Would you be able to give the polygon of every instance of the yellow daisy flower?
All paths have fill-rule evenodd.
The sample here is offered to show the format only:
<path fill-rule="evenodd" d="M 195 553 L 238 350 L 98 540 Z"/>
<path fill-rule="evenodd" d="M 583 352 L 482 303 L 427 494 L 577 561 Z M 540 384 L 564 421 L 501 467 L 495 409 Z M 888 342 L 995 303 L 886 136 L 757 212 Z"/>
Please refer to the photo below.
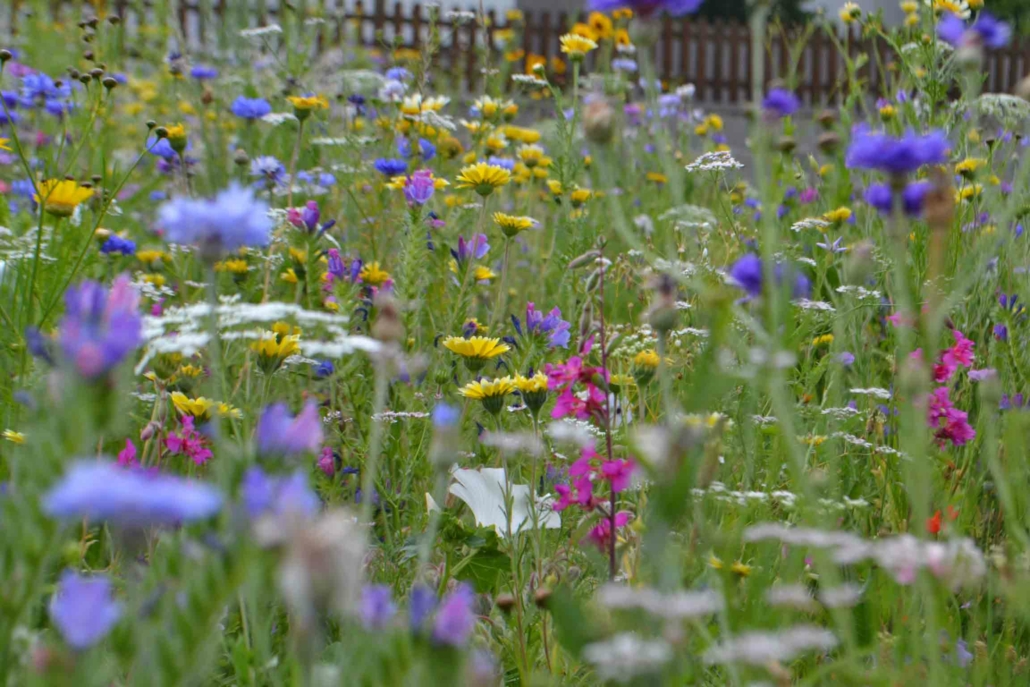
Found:
<path fill-rule="evenodd" d="M 3 439 L 14 444 L 22 445 L 26 443 L 26 434 L 10 429 L 5 429 L 2 434 Z"/>
<path fill-rule="evenodd" d="M 70 217 L 79 205 L 93 196 L 93 189 L 84 187 L 72 180 L 60 180 L 52 179 L 43 181 L 38 184 L 39 194 L 34 194 L 33 199 L 37 204 L 41 204 L 48 213 L 56 217 Z"/>
<path fill-rule="evenodd" d="M 579 35 L 568 33 L 560 37 L 561 48 L 561 52 L 567 54 L 572 61 L 581 61 L 585 55 L 598 47 L 597 43 L 590 38 Z"/>
<path fill-rule="evenodd" d="M 523 231 L 536 225 L 536 220 L 530 217 L 509 215 L 501 212 L 496 212 L 493 216 L 493 221 L 501 230 L 504 235 L 509 238 L 513 238 Z"/>
<path fill-rule="evenodd" d="M 510 180 L 511 176 L 509 171 L 501 167 L 481 162 L 463 168 L 457 178 L 457 188 L 461 189 L 468 188 L 474 189 L 476 193 L 483 197 L 489 196 L 494 190 L 507 184 Z"/>
<path fill-rule="evenodd" d="M 460 389 L 459 393 L 466 398 L 482 401 L 484 409 L 494 415 L 498 414 L 503 407 L 504 397 L 515 389 L 512 377 L 504 377 L 493 380 L 481 380 L 470 382 Z"/>
<path fill-rule="evenodd" d="M 391 278 L 389 273 L 381 269 L 379 261 L 374 261 L 363 266 L 359 274 L 360 279 L 364 282 L 372 286 L 380 286 Z"/>

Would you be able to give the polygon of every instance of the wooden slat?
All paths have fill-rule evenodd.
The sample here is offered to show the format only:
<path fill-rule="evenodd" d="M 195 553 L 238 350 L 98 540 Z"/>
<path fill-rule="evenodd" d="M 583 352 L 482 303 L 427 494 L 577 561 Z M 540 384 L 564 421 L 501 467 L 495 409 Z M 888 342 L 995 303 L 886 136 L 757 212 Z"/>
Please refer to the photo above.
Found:
<path fill-rule="evenodd" d="M 700 100 L 708 100 L 708 79 L 707 75 L 708 61 L 708 50 L 710 34 L 710 25 L 706 19 L 702 19 L 694 25 L 697 46 L 696 49 L 696 97 Z"/>
<path fill-rule="evenodd" d="M 726 98 L 731 103 L 737 103 L 739 99 L 739 90 L 741 86 L 740 59 L 737 25 L 728 25 L 724 27 L 725 35 L 725 44 L 729 51 L 728 60 L 728 72 L 726 80 Z"/>

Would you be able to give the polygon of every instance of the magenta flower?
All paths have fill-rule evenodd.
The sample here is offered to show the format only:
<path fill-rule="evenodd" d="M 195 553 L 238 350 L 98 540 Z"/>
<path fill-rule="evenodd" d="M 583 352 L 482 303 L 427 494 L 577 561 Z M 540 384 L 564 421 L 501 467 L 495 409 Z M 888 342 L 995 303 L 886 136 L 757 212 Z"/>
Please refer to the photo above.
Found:
<path fill-rule="evenodd" d="M 967 413 L 956 409 L 950 399 L 948 387 L 943 386 L 934 390 L 930 395 L 928 405 L 928 425 L 935 430 L 935 437 L 942 448 L 949 441 L 956 446 L 963 445 L 976 437 L 975 430 L 969 425 Z"/>
<path fill-rule="evenodd" d="M 621 492 L 629 487 L 631 480 L 632 474 L 636 466 L 632 460 L 613 460 L 611 461 L 605 461 L 600 468 L 600 476 L 611 483 L 612 488 L 615 493 Z"/>
<path fill-rule="evenodd" d="M 125 467 L 134 467 L 138 466 L 137 455 L 137 450 L 131 439 L 126 439 L 126 443 L 125 448 L 117 454 L 117 461 L 120 466 Z"/>
<path fill-rule="evenodd" d="M 169 433 L 165 440 L 166 447 L 173 454 L 183 454 L 189 457 L 197 465 L 205 464 L 213 455 L 212 451 L 206 446 L 206 438 L 194 428 L 194 419 L 191 415 L 182 416 L 182 425 L 181 434 Z"/>
<path fill-rule="evenodd" d="M 599 548 L 602 552 L 608 550 L 609 543 L 612 535 L 611 522 L 609 518 L 605 517 L 599 521 L 597 525 L 591 529 L 588 535 L 588 540 Z M 631 514 L 625 511 L 621 511 L 615 514 L 615 524 L 616 528 L 625 527 L 629 521 Z"/>
<path fill-rule="evenodd" d="M 955 339 L 955 344 L 943 354 L 943 362 L 957 366 L 971 367 L 974 363 L 975 357 L 973 352 L 974 342 L 964 336 L 962 332 L 956 330 L 952 333 Z"/>
<path fill-rule="evenodd" d="M 295 227 L 311 232 L 318 228 L 320 216 L 320 211 L 317 201 L 311 200 L 306 203 L 304 208 L 290 208 L 287 212 L 287 220 Z"/>

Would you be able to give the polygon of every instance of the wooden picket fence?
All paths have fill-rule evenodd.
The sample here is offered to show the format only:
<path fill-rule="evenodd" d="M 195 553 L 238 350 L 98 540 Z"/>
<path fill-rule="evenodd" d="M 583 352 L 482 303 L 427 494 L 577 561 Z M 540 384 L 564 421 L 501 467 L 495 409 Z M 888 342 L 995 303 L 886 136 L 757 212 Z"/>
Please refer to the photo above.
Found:
<path fill-rule="evenodd" d="M 194 55 L 219 48 L 224 54 L 227 28 L 230 32 L 289 21 L 300 27 L 305 17 L 321 17 L 323 21 L 310 25 L 310 31 L 317 31 L 317 40 L 312 41 L 312 59 L 331 48 L 357 44 L 367 47 L 419 49 L 429 39 L 430 10 L 421 5 L 387 7 L 385 0 L 374 0 L 370 8 L 360 0 L 139 0 L 106 0 L 106 13 L 119 15 L 123 41 L 141 40 L 140 27 L 176 19 L 178 37 Z M 736 23 L 662 17 L 652 60 L 660 78 L 669 84 L 694 83 L 701 103 L 745 103 L 751 92 L 751 41 L 748 26 Z M 805 103 L 816 106 L 840 100 L 845 67 L 842 51 L 854 58 L 864 53 L 869 58 L 858 72 L 871 94 L 890 93 L 895 59 L 882 40 L 861 37 L 855 29 L 843 30 L 834 38 L 822 30 L 815 30 L 796 51 L 801 29 L 773 29 L 766 41 L 765 77 L 789 82 Z M 484 32 L 475 22 L 457 21 L 450 14 L 464 8 L 436 8 L 439 47 L 436 66 L 471 93 L 482 80 L 481 50 L 488 45 L 493 52 L 493 64 L 520 46 L 500 46 L 496 35 L 511 28 L 504 12 L 488 11 L 488 27 Z M 521 50 L 525 55 L 560 56 L 558 38 L 576 22 L 586 20 L 583 13 L 526 12 L 521 26 Z M 985 68 L 985 92 L 1011 92 L 1022 78 L 1030 74 L 1030 42 L 1026 41 L 988 53 Z M 88 16 L 95 11 L 92 3 L 49 0 L 49 12 Z M 0 7 L 0 25 L 15 34 L 27 0 L 8 0 L 7 18 Z M 172 15 L 156 16 L 158 4 Z M 518 72 L 523 68 L 520 62 L 511 66 Z"/>

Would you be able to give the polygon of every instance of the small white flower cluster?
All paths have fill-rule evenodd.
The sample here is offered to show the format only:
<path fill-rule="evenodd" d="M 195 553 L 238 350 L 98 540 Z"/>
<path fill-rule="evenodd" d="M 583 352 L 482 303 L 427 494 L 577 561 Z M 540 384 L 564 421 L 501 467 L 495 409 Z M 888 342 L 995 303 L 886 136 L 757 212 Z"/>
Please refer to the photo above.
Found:
<path fill-rule="evenodd" d="M 794 528 L 782 523 L 769 522 L 748 527 L 744 533 L 744 541 L 752 543 L 770 540 L 793 546 L 808 546 L 830 550 L 835 563 L 842 565 L 853 565 L 870 559 L 890 574 L 899 584 L 908 585 L 914 582 L 919 571 L 925 569 L 954 590 L 974 584 L 986 574 L 986 564 L 983 554 L 970 538 L 955 538 L 945 541 L 925 541 L 908 534 L 873 540 L 867 540 L 851 533 L 799 527 Z"/>
<path fill-rule="evenodd" d="M 870 450 L 876 454 L 897 456 L 904 459 L 908 460 L 908 456 L 902 452 L 889 446 L 876 445 L 860 437 L 843 432 L 834 432 L 830 437 L 840 439 L 849 444 Z"/>
<path fill-rule="evenodd" d="M 800 299 L 793 301 L 793 305 L 805 310 L 812 310 L 822 312 L 835 312 L 835 308 L 829 303 L 822 301 L 814 301 L 807 299 Z"/>
<path fill-rule="evenodd" d="M 582 447 L 593 446 L 596 438 L 603 436 L 602 431 L 591 423 L 567 418 L 548 425 L 545 432 L 554 442 L 561 443 L 574 444 Z"/>
<path fill-rule="evenodd" d="M 263 116 L 260 120 L 275 126 L 277 126 L 289 121 L 297 121 L 297 117 L 291 113 L 278 113 L 274 112 Z"/>
<path fill-rule="evenodd" d="M 445 20 L 458 24 L 463 24 L 471 22 L 476 19 L 476 13 L 469 11 L 453 10 L 448 12 L 444 16 Z"/>
<path fill-rule="evenodd" d="M 483 445 L 494 447 L 505 453 L 525 453 L 535 457 L 544 453 L 544 445 L 535 435 L 529 432 L 514 433 L 500 432 L 487 432 L 481 436 L 480 441 Z"/>
<path fill-rule="evenodd" d="M 666 594 L 650 588 L 635 589 L 627 586 L 615 584 L 607 584 L 598 591 L 597 599 L 601 605 L 613 610 L 641 610 L 666 619 L 680 619 L 704 617 L 721 612 L 725 606 L 725 601 L 721 593 L 711 589 L 700 591 L 678 591 Z"/>
<path fill-rule="evenodd" d="M 836 419 L 841 420 L 849 419 L 861 415 L 862 412 L 849 406 L 845 406 L 841 407 L 833 407 L 822 409 L 821 414 L 826 416 L 830 416 Z"/>
<path fill-rule="evenodd" d="M 259 38 L 283 33 L 281 26 L 277 24 L 271 24 L 266 26 L 246 29 L 241 30 L 239 33 L 240 36 L 246 38 Z"/>
<path fill-rule="evenodd" d="M 12 231 L 5 227 L 0 227 L 4 231 L 0 231 L 0 259 L 12 261 L 35 259 L 36 251 L 36 242 L 38 229 L 34 226 L 20 236 L 14 236 Z M 41 262 L 53 262 L 57 259 L 50 255 L 49 246 L 53 232 L 52 227 L 43 227 L 43 233 L 40 242 L 39 258 Z"/>
<path fill-rule="evenodd" d="M 669 644 L 662 640 L 645 640 L 635 633 L 624 632 L 602 642 L 588 644 L 583 650 L 583 658 L 593 666 L 602 681 L 614 681 L 620 683 L 628 683 L 638 676 L 655 672 L 672 659 L 673 653 Z"/>
<path fill-rule="evenodd" d="M 515 74 L 510 78 L 516 83 L 523 86 L 540 88 L 548 85 L 547 81 L 530 74 Z"/>
<path fill-rule="evenodd" d="M 403 419 L 424 419 L 430 417 L 430 413 L 417 411 L 383 411 L 383 412 L 371 415 L 371 419 L 375 422 L 385 422 L 393 425 Z"/>
<path fill-rule="evenodd" d="M 729 151 L 716 151 L 704 153 L 693 162 L 685 166 L 687 172 L 724 171 L 741 169 L 745 166 L 735 159 Z"/>
<path fill-rule="evenodd" d="M 756 666 L 764 666 L 778 662 L 788 662 L 810 651 L 826 652 L 836 647 L 838 643 L 836 636 L 828 630 L 814 625 L 800 625 L 774 632 L 747 632 L 725 640 L 707 651 L 705 655 L 706 662 L 713 664 L 741 663 Z"/>
<path fill-rule="evenodd" d="M 850 393 L 858 395 L 865 395 L 874 397 L 883 400 L 889 400 L 892 394 L 888 389 L 873 387 L 868 388 L 854 388 L 850 389 Z"/>
<path fill-rule="evenodd" d="M 851 293 L 856 295 L 860 299 L 872 299 L 879 300 L 881 297 L 881 292 L 874 290 L 869 290 L 861 286 L 853 285 L 842 285 L 836 288 L 838 293 L 847 294 Z"/>
<path fill-rule="evenodd" d="M 818 218 L 804 218 L 796 222 L 791 226 L 791 230 L 795 232 L 799 232 L 810 229 L 822 231 L 831 226 L 831 223 L 825 220 Z"/>

